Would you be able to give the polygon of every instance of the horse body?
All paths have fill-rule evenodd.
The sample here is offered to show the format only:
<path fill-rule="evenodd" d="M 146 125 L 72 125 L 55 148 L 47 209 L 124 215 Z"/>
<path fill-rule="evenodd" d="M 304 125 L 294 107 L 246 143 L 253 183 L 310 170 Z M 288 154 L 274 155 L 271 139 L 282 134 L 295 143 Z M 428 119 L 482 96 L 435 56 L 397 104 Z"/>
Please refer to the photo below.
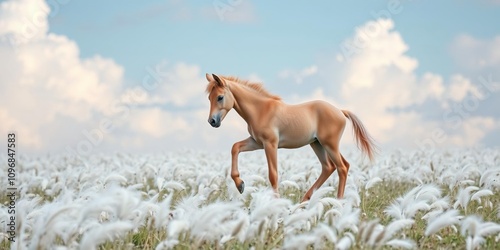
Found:
<path fill-rule="evenodd" d="M 339 187 L 337 197 L 343 197 L 349 164 L 339 152 L 339 145 L 346 123 L 346 118 L 350 118 L 353 123 L 355 134 L 364 151 L 372 158 L 372 151 L 373 143 L 358 119 L 350 111 L 341 110 L 324 101 L 315 101 L 294 105 L 286 104 L 278 97 L 265 92 L 260 85 L 240 81 L 236 78 L 226 78 L 207 74 L 209 98 L 211 102 L 211 108 L 209 123 L 214 127 L 219 127 L 227 112 L 234 108 L 239 115 L 247 122 L 250 137 L 234 144 L 231 151 L 232 155 L 231 177 L 239 191 L 243 193 L 244 183 L 240 177 L 238 169 L 238 156 L 240 152 L 251 151 L 264 148 L 268 163 L 269 179 L 274 190 L 278 194 L 277 171 L 277 148 L 297 148 L 309 144 L 317 156 L 322 166 L 322 173 L 318 179 L 305 195 L 303 200 L 308 200 L 314 190 L 320 187 L 337 168 L 339 175 Z"/>
<path fill-rule="evenodd" d="M 324 134 L 324 132 L 332 132 L 345 127 L 345 120 L 346 118 L 341 111 L 328 103 L 323 101 L 313 101 L 296 105 L 291 105 L 281 102 L 274 114 L 275 120 L 270 124 L 278 131 L 277 135 L 279 139 L 278 148 L 298 148 L 309 144 L 318 139 L 318 134 Z M 325 126 L 328 123 L 326 131 L 321 131 Z"/>

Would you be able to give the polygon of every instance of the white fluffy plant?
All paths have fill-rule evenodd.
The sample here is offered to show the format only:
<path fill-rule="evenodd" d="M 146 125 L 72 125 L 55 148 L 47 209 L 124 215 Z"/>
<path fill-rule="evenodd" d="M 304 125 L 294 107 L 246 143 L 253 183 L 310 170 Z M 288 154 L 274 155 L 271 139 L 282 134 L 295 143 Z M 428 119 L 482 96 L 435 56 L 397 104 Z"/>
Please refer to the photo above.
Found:
<path fill-rule="evenodd" d="M 231 234 L 235 226 L 231 226 L 239 222 L 239 218 L 235 216 L 241 208 L 242 203 L 236 202 L 223 202 L 219 201 L 202 207 L 196 210 L 191 214 L 187 214 L 190 235 L 195 241 L 198 246 L 202 241 L 207 241 L 211 242 L 220 240 L 225 235 Z"/>
<path fill-rule="evenodd" d="M 244 195 L 239 194 L 230 178 L 226 178 L 229 164 L 228 154 L 208 154 L 196 152 L 170 153 L 159 155 L 136 155 L 122 154 L 80 158 L 57 156 L 37 158 L 24 157 L 17 178 L 19 185 L 16 216 L 18 229 L 17 243 L 10 245 L 11 249 L 27 249 L 40 247 L 48 249 L 66 249 L 127 248 L 167 249 L 183 247 L 255 248 L 302 249 L 307 247 L 347 249 L 354 248 L 412 248 L 417 240 L 420 246 L 441 248 L 443 242 L 453 240 L 459 248 L 477 249 L 498 247 L 500 211 L 498 207 L 498 194 L 500 183 L 500 152 L 496 150 L 484 150 L 437 152 L 432 153 L 399 151 L 380 155 L 376 164 L 368 165 L 356 164 L 358 152 L 344 154 L 351 164 L 344 200 L 334 199 L 338 178 L 335 174 L 314 194 L 310 202 L 294 205 L 288 198 L 298 200 L 315 181 L 321 170 L 315 156 L 306 149 L 307 153 L 280 151 L 280 190 L 283 198 L 277 199 L 269 188 L 266 161 L 261 152 L 246 154 L 240 158 L 241 172 L 247 184 Z M 420 183 L 387 206 L 381 220 L 390 222 L 385 226 L 376 220 L 366 221 L 364 213 L 370 218 L 384 208 L 369 206 L 374 199 L 386 199 L 376 187 L 387 189 L 387 184 L 402 183 L 402 187 L 416 182 Z M 8 218 L 7 207 L 2 206 L 1 218 Z M 411 226 L 420 233 L 414 235 L 406 230 Z M 367 190 L 371 196 L 364 195 L 362 202 L 359 195 Z M 4 177 L 0 182 L 0 186 L 8 185 Z M 448 187 L 446 195 L 442 194 L 441 187 Z M 0 228 L 0 235 L 6 235 L 5 228 Z M 410 238 L 423 233 L 422 239 Z M 9 246 L 5 239 L 0 248 Z M 0 163 L 0 170 L 5 171 L 6 166 Z M 389 190 L 393 196 L 396 190 Z"/>
<path fill-rule="evenodd" d="M 398 220 L 403 219 L 414 219 L 417 212 L 421 211 L 426 212 L 430 210 L 433 203 L 441 198 L 441 191 L 436 185 L 432 184 L 425 184 L 417 186 L 408 192 L 403 196 L 396 199 L 389 207 L 385 209 L 385 213 L 389 216 L 393 218 Z"/>
<path fill-rule="evenodd" d="M 425 236 L 429 236 L 433 235 L 437 233 L 442 229 L 446 227 L 453 227 L 455 231 L 457 230 L 455 226 L 458 225 L 463 217 L 459 215 L 459 211 L 454 209 L 452 209 L 445 212 L 439 211 L 440 213 L 439 215 L 426 218 L 428 223 L 425 232 Z M 441 239 L 442 237 L 438 235 L 438 238 Z"/>
<path fill-rule="evenodd" d="M 338 247 L 344 245 L 348 248 L 355 240 L 353 232 L 357 232 L 358 229 L 360 209 L 353 207 L 352 201 L 357 199 L 347 199 L 340 200 L 330 197 L 334 190 L 332 187 L 322 187 L 314 192 L 310 200 L 292 207 L 290 216 L 284 221 L 285 233 L 284 249 L 303 249 L 309 246 L 320 249 L 327 247 L 329 243 L 334 244 Z"/>
<path fill-rule="evenodd" d="M 370 248 L 379 248 L 383 246 L 388 246 L 396 248 L 411 249 L 415 248 L 416 245 L 414 241 L 410 239 L 398 238 L 396 234 L 402 230 L 411 227 L 415 221 L 411 219 L 401 219 L 392 221 L 389 225 L 385 226 L 381 225 L 377 219 L 361 224 L 358 235 L 358 241 L 357 243 L 361 246 L 366 246 Z"/>
<path fill-rule="evenodd" d="M 264 242 L 268 230 L 272 231 L 276 231 L 282 222 L 287 218 L 291 204 L 289 200 L 281 198 L 277 198 L 273 191 L 266 189 L 261 190 L 252 194 L 252 199 L 250 203 L 249 210 L 250 222 L 248 230 L 245 237 L 245 240 L 253 240 L 257 239 L 261 242 Z"/>
<path fill-rule="evenodd" d="M 480 248 L 485 242 L 487 236 L 498 234 L 500 231 L 500 224 L 492 222 L 485 222 L 479 217 L 475 215 L 472 215 L 467 217 L 463 220 L 461 224 L 461 228 L 460 232 L 466 239 L 466 249 L 471 250 Z"/>

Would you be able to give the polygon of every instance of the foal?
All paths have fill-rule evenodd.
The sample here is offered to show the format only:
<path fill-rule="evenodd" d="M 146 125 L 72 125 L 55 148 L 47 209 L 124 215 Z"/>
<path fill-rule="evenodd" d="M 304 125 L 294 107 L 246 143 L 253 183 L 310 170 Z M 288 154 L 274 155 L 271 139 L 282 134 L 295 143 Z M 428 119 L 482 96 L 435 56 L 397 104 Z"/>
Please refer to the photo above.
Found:
<path fill-rule="evenodd" d="M 362 151 L 372 160 L 374 155 L 374 143 L 359 119 L 352 112 L 345 110 L 341 110 L 324 101 L 313 101 L 296 105 L 288 105 L 281 101 L 280 97 L 271 94 L 264 90 L 261 84 L 252 83 L 233 77 L 226 77 L 206 74 L 206 78 L 209 82 L 206 89 L 211 106 L 208 121 L 212 127 L 218 128 L 228 112 L 234 108 L 239 115 L 247 122 L 250 137 L 234 144 L 231 151 L 232 157 L 231 176 L 240 193 L 244 192 L 244 183 L 240 176 L 238 169 L 238 156 L 240 152 L 251 151 L 264 148 L 267 160 L 269 179 L 273 189 L 278 195 L 277 148 L 299 148 L 309 143 L 322 165 L 321 175 L 303 197 L 303 201 L 309 200 L 314 190 L 318 189 L 337 168 L 339 177 L 338 198 L 343 198 L 349 166 L 349 164 L 339 152 L 339 143 L 346 124 L 346 118 L 350 119 L 352 123 L 356 140 Z"/>

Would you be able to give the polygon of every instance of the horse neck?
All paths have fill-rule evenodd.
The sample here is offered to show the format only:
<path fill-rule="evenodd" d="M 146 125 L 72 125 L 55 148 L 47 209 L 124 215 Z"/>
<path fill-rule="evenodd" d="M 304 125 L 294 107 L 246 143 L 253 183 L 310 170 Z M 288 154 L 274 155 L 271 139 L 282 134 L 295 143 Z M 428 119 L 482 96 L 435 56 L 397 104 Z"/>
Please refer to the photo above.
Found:
<path fill-rule="evenodd" d="M 256 117 L 257 113 L 261 110 L 266 102 L 271 98 L 265 97 L 254 91 L 250 90 L 243 86 L 241 86 L 237 83 L 230 83 L 230 89 L 235 101 L 235 103 L 233 107 L 240 116 L 248 123 L 249 123 L 252 117 Z"/>

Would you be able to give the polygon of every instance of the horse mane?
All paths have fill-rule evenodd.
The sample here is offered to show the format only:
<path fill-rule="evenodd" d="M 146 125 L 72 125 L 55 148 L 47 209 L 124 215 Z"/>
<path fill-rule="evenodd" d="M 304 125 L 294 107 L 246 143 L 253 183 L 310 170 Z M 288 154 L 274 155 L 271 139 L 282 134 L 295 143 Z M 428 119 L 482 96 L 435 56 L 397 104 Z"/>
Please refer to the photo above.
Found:
<path fill-rule="evenodd" d="M 281 97 L 278 96 L 270 93 L 264 88 L 262 83 L 254 82 L 252 82 L 248 80 L 243 80 L 237 77 L 233 76 L 219 76 L 226 80 L 234 82 L 246 87 L 251 90 L 261 94 L 267 97 L 277 100 L 281 100 Z M 206 91 L 207 93 L 211 92 L 212 88 L 216 86 L 214 82 L 210 82 L 207 86 Z"/>

